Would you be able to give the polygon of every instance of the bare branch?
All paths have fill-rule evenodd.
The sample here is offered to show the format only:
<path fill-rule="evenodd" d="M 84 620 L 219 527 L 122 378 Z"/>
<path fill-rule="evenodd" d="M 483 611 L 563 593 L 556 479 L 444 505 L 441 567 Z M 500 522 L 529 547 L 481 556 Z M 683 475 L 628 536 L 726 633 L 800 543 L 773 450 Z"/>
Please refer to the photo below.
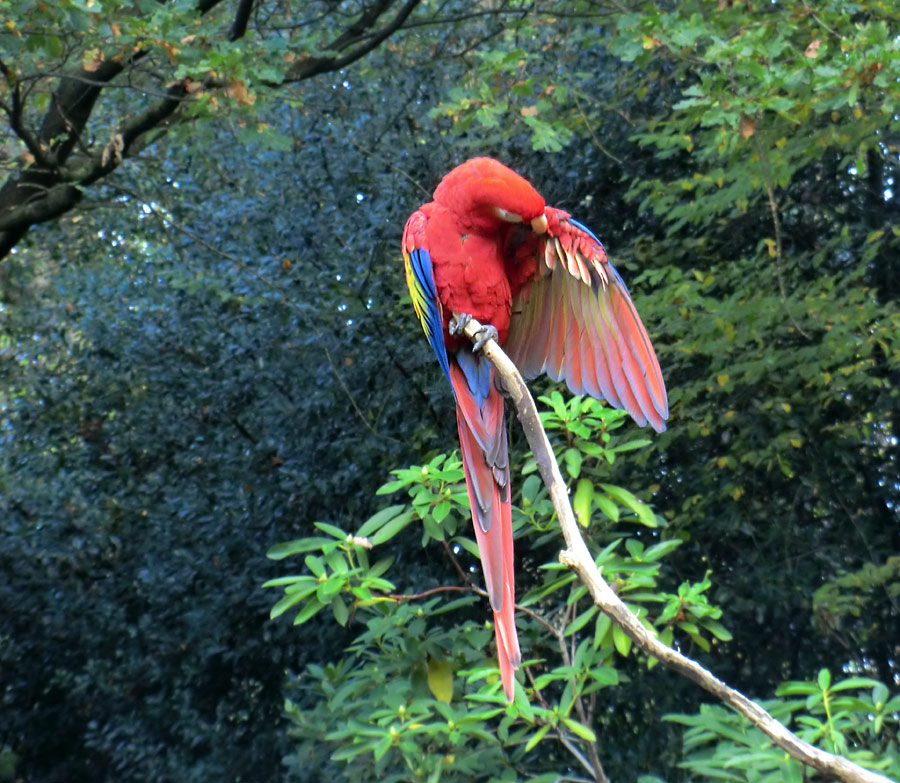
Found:
<path fill-rule="evenodd" d="M 339 51 L 356 42 L 377 22 L 379 18 L 387 9 L 392 4 L 393 0 L 379 0 L 370 7 L 327 48 Z"/>
<path fill-rule="evenodd" d="M 556 511 L 568 547 L 560 553 L 560 561 L 576 572 L 588 589 L 599 608 L 645 652 L 676 672 L 696 683 L 744 716 L 793 758 L 816 769 L 825 776 L 849 783 L 891 783 L 888 778 L 864 768 L 846 759 L 821 750 L 802 740 L 749 698 L 724 683 L 695 661 L 665 645 L 633 614 L 604 580 L 580 533 L 569 502 L 567 489 L 540 421 L 535 404 L 519 371 L 495 341 L 489 339 L 483 346 L 484 355 L 494 364 L 506 390 L 514 401 L 517 413 Z M 473 318 L 465 327 L 465 335 L 474 342 L 484 327 Z"/>
<path fill-rule="evenodd" d="M 82 69 L 73 73 L 71 79 L 68 75 L 62 77 L 39 130 L 39 139 L 41 143 L 49 145 L 53 151 L 58 166 L 64 164 L 77 142 L 105 85 L 121 73 L 125 67 L 125 63 L 108 58 L 92 71 Z"/>
<path fill-rule="evenodd" d="M 223 1 L 221 0 L 198 0 L 197 5 L 197 9 L 201 15 L 206 13 L 213 8 L 218 5 Z"/>
<path fill-rule="evenodd" d="M 298 62 L 289 75 L 285 78 L 284 83 L 300 81 L 324 73 L 336 71 L 346 67 L 375 49 L 401 27 L 421 0 L 407 0 L 391 22 L 375 34 L 371 35 L 368 40 L 341 57 L 319 57 L 311 58 Z M 342 36 L 336 43 L 341 41 Z"/>
<path fill-rule="evenodd" d="M 775 233 L 776 253 L 776 260 L 775 267 L 782 304 L 789 319 L 797 330 L 805 339 L 809 340 L 810 336 L 799 324 L 791 311 L 787 302 L 787 291 L 784 277 L 783 234 L 779 208 L 775 196 L 767 155 L 759 140 L 759 136 L 755 133 L 754 140 L 757 151 L 765 185 Z"/>

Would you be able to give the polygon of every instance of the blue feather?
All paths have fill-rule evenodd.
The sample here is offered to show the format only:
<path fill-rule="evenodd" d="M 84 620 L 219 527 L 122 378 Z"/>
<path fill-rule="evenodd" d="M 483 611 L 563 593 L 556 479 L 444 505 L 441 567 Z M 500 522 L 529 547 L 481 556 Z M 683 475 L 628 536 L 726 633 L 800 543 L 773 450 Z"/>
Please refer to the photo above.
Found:
<path fill-rule="evenodd" d="M 482 355 L 476 356 L 470 349 L 463 347 L 456 354 L 456 359 L 466 378 L 467 384 L 480 409 L 483 405 L 485 399 L 489 396 L 491 388 L 491 363 Z"/>
<path fill-rule="evenodd" d="M 423 327 L 434 352 L 445 375 L 452 386 L 449 364 L 446 348 L 444 344 L 442 314 L 436 291 L 430 254 L 424 249 L 418 248 L 412 250 L 409 254 L 409 266 L 420 288 L 424 301 L 420 303 L 424 305 L 420 313 Z"/>
<path fill-rule="evenodd" d="M 566 219 L 578 229 L 584 232 L 588 235 L 606 252 L 602 242 L 597 237 L 588 227 L 573 218 L 570 217 Z"/>

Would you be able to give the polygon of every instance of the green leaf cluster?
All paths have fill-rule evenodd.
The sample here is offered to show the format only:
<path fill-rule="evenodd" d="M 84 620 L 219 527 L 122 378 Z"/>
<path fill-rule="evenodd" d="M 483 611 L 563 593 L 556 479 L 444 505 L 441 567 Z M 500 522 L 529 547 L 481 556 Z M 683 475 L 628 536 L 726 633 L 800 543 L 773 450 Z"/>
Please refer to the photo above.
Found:
<path fill-rule="evenodd" d="M 900 774 L 900 745 L 897 740 L 898 712 L 900 708 L 900 695 L 892 695 L 884 684 L 867 677 L 852 676 L 833 683 L 829 669 L 821 669 L 815 681 L 792 681 L 783 683 L 775 693 L 779 698 L 761 702 L 766 710 L 805 740 L 830 752 L 839 754 L 863 766 L 893 778 Z M 686 760 L 680 765 L 699 780 L 726 780 L 766 783 L 777 781 L 801 782 L 807 778 L 803 766 L 774 745 L 761 731 L 742 718 L 720 706 L 705 706 L 695 715 L 679 714 L 667 715 L 666 719 L 689 727 L 684 736 Z"/>
<path fill-rule="evenodd" d="M 405 491 L 410 501 L 380 509 L 352 535 L 331 525 L 315 523 L 322 535 L 273 546 L 269 558 L 304 557 L 305 573 L 268 580 L 265 587 L 283 587 L 285 595 L 272 607 L 273 618 L 306 601 L 293 623 L 302 625 L 329 604 L 338 623 L 360 630 L 343 657 L 327 665 L 312 665 L 289 688 L 297 693 L 288 703 L 299 760 L 322 747 L 330 748 L 330 759 L 348 765 L 341 774 L 395 780 L 507 780 L 519 773 L 552 780 L 555 754 L 589 755 L 596 742 L 596 695 L 632 677 L 621 661 L 632 655 L 631 640 L 587 599 L 587 589 L 557 562 L 543 562 L 535 573 L 520 572 L 519 581 L 533 584 L 519 596 L 519 622 L 524 664 L 514 703 L 508 706 L 500 689 L 491 626 L 483 621 L 485 602 L 478 598 L 477 547 L 469 535 L 470 513 L 459 459 L 438 455 L 426 464 L 393 471 L 394 479 L 378 489 L 378 495 Z M 584 509 L 586 533 L 594 542 L 606 542 L 595 558 L 607 579 L 645 624 L 669 644 L 675 639 L 710 650 L 709 638 L 726 641 L 731 637 L 719 620 L 722 611 L 708 603 L 709 578 L 667 594 L 660 586 L 663 562 L 681 542 L 660 537 L 660 520 L 645 503 L 623 488 L 600 481 L 618 454 L 646 449 L 646 441 L 624 440 L 614 431 L 622 426 L 622 415 L 593 399 L 575 398 L 567 402 L 555 391 L 543 399 L 549 407 L 540 415 L 567 463 L 571 481 L 598 485 Z M 390 544 L 413 520 L 422 521 L 422 546 L 439 548 L 456 568 L 456 579 L 413 594 L 397 594 L 391 556 L 371 562 L 368 549 Z M 553 551 L 559 540 L 545 491 L 531 474 L 523 484 L 513 516 L 518 550 Z M 650 533 L 645 539 L 619 532 L 616 523 Z"/>

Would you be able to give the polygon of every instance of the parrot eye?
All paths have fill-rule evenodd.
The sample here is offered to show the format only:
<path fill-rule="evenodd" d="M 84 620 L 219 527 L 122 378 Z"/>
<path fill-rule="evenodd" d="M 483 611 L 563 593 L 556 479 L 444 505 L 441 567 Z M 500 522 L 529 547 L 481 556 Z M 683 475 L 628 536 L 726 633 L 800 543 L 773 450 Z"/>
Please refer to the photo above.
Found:
<path fill-rule="evenodd" d="M 523 223 L 523 218 L 519 215 L 511 212 L 499 207 L 494 207 L 494 212 L 497 217 L 506 222 L 515 223 Z"/>

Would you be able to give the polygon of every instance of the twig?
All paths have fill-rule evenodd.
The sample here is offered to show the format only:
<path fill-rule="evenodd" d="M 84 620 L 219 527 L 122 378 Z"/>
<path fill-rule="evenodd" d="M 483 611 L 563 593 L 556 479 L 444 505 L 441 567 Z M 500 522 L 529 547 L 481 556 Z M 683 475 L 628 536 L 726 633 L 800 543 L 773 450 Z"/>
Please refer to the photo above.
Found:
<path fill-rule="evenodd" d="M 779 209 L 775 197 L 774 189 L 771 180 L 771 171 L 768 163 L 768 159 L 758 137 L 754 134 L 754 139 L 759 159 L 767 194 L 769 206 L 774 226 L 776 247 L 776 272 L 782 303 L 789 318 L 799 333 L 806 339 L 810 339 L 810 335 L 801 327 L 791 311 L 787 301 L 787 291 L 784 277 L 783 250 L 783 235 Z"/>
<path fill-rule="evenodd" d="M 348 136 L 343 140 L 348 142 L 359 152 L 364 155 L 372 158 L 394 170 L 404 177 L 429 198 L 431 197 L 432 192 L 406 171 L 391 161 L 381 156 L 377 153 L 369 149 L 364 148 L 357 144 L 352 138 Z"/>
<path fill-rule="evenodd" d="M 519 371 L 495 341 L 487 340 L 482 350 L 495 367 L 506 390 L 511 397 L 557 514 L 567 547 L 559 556 L 561 562 L 576 572 L 588 589 L 598 607 L 646 653 L 702 687 L 745 717 L 792 757 L 814 768 L 824 775 L 849 783 L 892 783 L 886 777 L 866 769 L 848 760 L 817 748 L 799 738 L 749 698 L 724 683 L 695 661 L 663 644 L 619 598 L 603 578 L 580 533 L 569 502 L 566 488 L 533 400 Z M 465 325 L 465 335 L 474 342 L 484 327 L 473 318 Z"/>
<path fill-rule="evenodd" d="M 472 587 L 462 586 L 442 586 L 434 588 L 415 594 L 389 594 L 389 598 L 396 601 L 407 601 L 418 600 L 425 597 L 443 592 L 483 592 Z"/>
<path fill-rule="evenodd" d="M 821 25 L 825 29 L 833 36 L 839 40 L 843 39 L 842 38 L 841 34 L 824 22 L 809 5 L 809 4 L 804 0 L 802 4 L 807 11 L 817 23 Z"/>
<path fill-rule="evenodd" d="M 572 91 L 571 94 L 577 110 L 580 115 L 596 147 L 605 155 L 624 167 L 624 162 L 604 146 L 601 142 L 581 106 L 575 91 Z"/>

